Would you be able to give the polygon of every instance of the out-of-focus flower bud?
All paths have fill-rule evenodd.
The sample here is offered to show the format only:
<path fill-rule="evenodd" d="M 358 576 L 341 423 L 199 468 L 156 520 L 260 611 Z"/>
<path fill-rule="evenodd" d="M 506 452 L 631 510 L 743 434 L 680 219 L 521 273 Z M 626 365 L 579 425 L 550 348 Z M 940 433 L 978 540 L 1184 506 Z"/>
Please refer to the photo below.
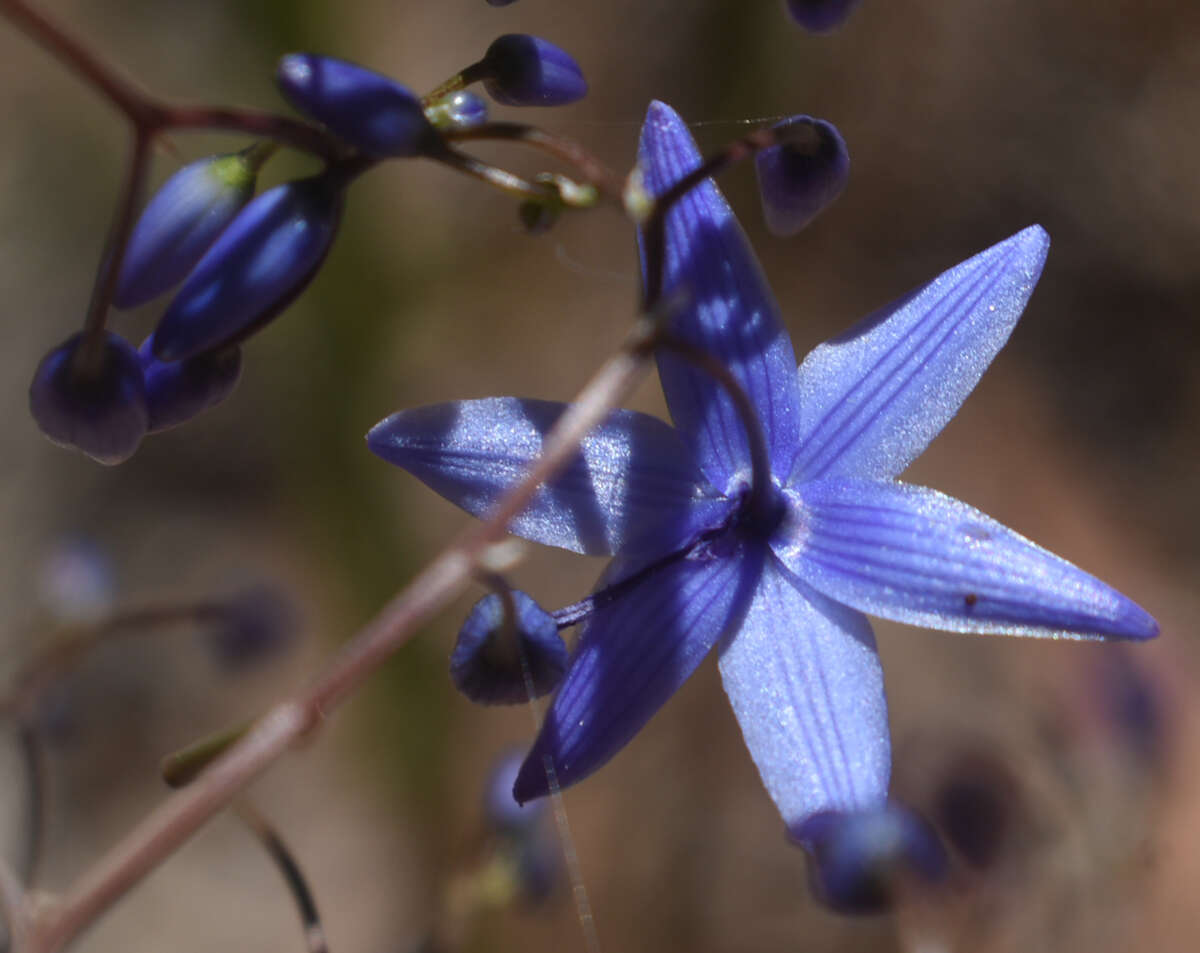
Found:
<path fill-rule="evenodd" d="M 450 661 L 450 673 L 455 686 L 472 701 L 484 704 L 514 704 L 528 699 L 522 656 L 527 664 L 534 696 L 542 696 L 555 688 L 566 669 L 567 651 L 553 618 L 524 592 L 512 591 L 516 612 L 512 632 L 506 626 L 503 599 L 493 593 L 477 602 L 460 630 Z"/>
<path fill-rule="evenodd" d="M 203 257 L 170 304 L 151 339 L 151 352 L 161 361 L 177 361 L 228 345 L 245 338 L 287 307 L 315 276 L 334 238 L 342 209 L 342 184 L 324 175 L 280 185 L 266 192 L 246 206 Z"/>
<path fill-rule="evenodd" d="M 532 830 L 547 816 L 548 799 L 538 799 L 519 805 L 513 795 L 513 788 L 520 768 L 524 760 L 524 752 L 512 750 L 497 761 L 488 779 L 484 793 L 484 814 L 489 826 L 507 834 L 520 835 Z"/>
<path fill-rule="evenodd" d="M 1021 822 L 1027 818 L 1026 801 L 1018 783 L 1005 762 L 989 753 L 961 754 L 947 769 L 931 796 L 930 815 L 943 833 L 951 847 L 970 865 L 978 869 L 988 868 L 997 862 L 1011 846 Z"/>
<path fill-rule="evenodd" d="M 245 669 L 273 656 L 291 644 L 299 627 L 298 613 L 292 601 L 276 587 L 261 584 L 249 587 L 231 596 L 222 607 L 215 620 L 215 624 L 206 634 L 206 641 L 219 665 L 230 672 Z"/>
<path fill-rule="evenodd" d="M 488 122 L 488 108 L 486 102 L 478 95 L 468 90 L 458 90 L 448 95 L 426 109 L 426 114 L 435 127 L 445 132 L 471 129 Z"/>
<path fill-rule="evenodd" d="M 524 34 L 507 34 L 498 38 L 490 45 L 481 63 L 486 71 L 485 88 L 494 101 L 511 106 L 557 106 L 571 103 L 585 97 L 588 87 L 581 70 L 573 58 L 560 48 L 540 38 Z"/>
<path fill-rule="evenodd" d="M 149 433 L 158 432 L 184 423 L 225 399 L 232 391 L 240 378 L 242 365 L 241 349 L 236 345 L 214 351 L 202 353 L 181 361 L 161 361 L 154 357 L 150 348 L 152 339 L 148 338 L 138 351 L 143 364 L 149 416 Z"/>
<path fill-rule="evenodd" d="M 811 32 L 820 33 L 831 32 L 843 23 L 858 4 L 860 0 L 787 0 L 787 8 L 792 18 L 803 27 Z"/>
<path fill-rule="evenodd" d="M 494 6 L 507 6 L 517 1 L 515 0 L 487 0 L 488 4 Z"/>
<path fill-rule="evenodd" d="M 783 140 L 780 144 L 764 150 L 755 159 L 764 216 L 770 232 L 782 236 L 794 235 L 806 226 L 844 191 L 849 172 L 849 157 L 845 143 L 837 129 L 830 122 L 798 115 L 774 127 Z"/>
<path fill-rule="evenodd" d="M 132 233 L 125 253 L 114 299 L 118 308 L 131 308 L 147 302 L 180 283 L 253 195 L 259 166 L 272 146 L 262 146 L 231 155 L 212 156 L 189 164 L 168 179 L 146 206 Z"/>
<path fill-rule="evenodd" d="M 948 864 L 945 853 L 935 832 L 924 820 L 910 811 L 895 804 L 889 804 L 878 809 L 851 813 L 827 812 L 808 818 L 793 835 L 809 852 L 811 878 L 815 895 L 832 908 L 842 913 L 872 913 L 886 910 L 895 898 L 896 889 L 905 877 L 914 877 L 927 882 L 938 882 L 946 876 Z"/>
<path fill-rule="evenodd" d="M 87 539 L 76 537 L 57 540 L 41 562 L 37 580 L 38 603 L 57 621 L 68 624 L 92 622 L 100 618 L 111 609 L 114 596 L 113 570 L 109 558 L 102 548 Z"/>
<path fill-rule="evenodd" d="M 419 155 L 438 142 L 438 136 L 426 116 L 419 98 L 405 87 L 388 77 L 349 62 L 308 53 L 295 53 L 284 56 L 277 66 L 277 81 L 282 94 L 299 111 L 323 124 L 349 144 L 371 156 L 400 157 Z"/>
<path fill-rule="evenodd" d="M 83 339 L 83 334 L 76 334 L 46 355 L 36 370 L 29 392 L 31 413 L 43 433 L 56 444 L 77 448 L 103 464 L 110 465 L 122 462 L 133 454 L 148 429 L 148 410 L 142 367 L 136 351 L 124 340 L 109 332 L 104 332 L 102 351 L 94 367 L 77 366 L 76 355 Z"/>

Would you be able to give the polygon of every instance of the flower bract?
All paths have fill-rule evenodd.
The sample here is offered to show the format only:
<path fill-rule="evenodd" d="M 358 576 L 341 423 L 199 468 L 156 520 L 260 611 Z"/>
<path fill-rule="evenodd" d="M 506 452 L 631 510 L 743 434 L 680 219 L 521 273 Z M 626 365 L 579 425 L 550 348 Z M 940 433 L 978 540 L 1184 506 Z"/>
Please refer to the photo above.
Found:
<path fill-rule="evenodd" d="M 956 499 L 895 479 L 952 418 L 1013 329 L 1041 272 L 1049 241 L 1043 229 L 1032 226 L 951 269 L 812 351 L 799 367 L 755 258 L 728 205 L 710 181 L 691 191 L 666 214 L 664 294 L 686 302 L 671 320 L 672 334 L 722 360 L 756 409 L 769 461 L 769 479 L 754 481 L 748 432 L 727 391 L 675 352 L 660 350 L 657 365 L 674 427 L 642 414 L 619 410 L 591 434 L 562 475 L 541 488 L 510 529 L 529 539 L 579 552 L 612 554 L 558 692 L 514 788 L 518 802 L 547 794 L 546 758 L 564 787 L 582 779 L 618 752 L 714 649 L 726 693 L 766 788 L 792 832 L 816 815 L 879 812 L 887 802 L 890 744 L 881 666 L 867 615 L 948 630 L 1075 638 L 1150 638 L 1159 629 L 1152 616 L 1110 586 Z M 370 448 L 473 514 L 484 514 L 537 457 L 561 404 L 495 397 L 403 411 L 378 424 L 367 437 Z M 658 196 L 701 163 L 687 127 L 668 106 L 653 104 L 642 132 L 640 164 L 648 191 Z"/>

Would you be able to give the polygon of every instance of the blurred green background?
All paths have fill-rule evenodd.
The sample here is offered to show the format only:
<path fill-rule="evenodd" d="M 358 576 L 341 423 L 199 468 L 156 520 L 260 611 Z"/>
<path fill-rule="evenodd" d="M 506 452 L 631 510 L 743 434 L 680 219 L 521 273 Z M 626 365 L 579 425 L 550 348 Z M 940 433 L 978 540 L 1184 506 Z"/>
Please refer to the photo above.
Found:
<path fill-rule="evenodd" d="M 724 181 L 773 282 L 798 354 L 941 270 L 1035 221 L 1054 239 L 1044 277 L 1014 337 L 959 416 L 906 477 L 959 496 L 1122 589 L 1160 618 L 1162 639 L 1136 649 L 959 636 L 878 624 L 892 709 L 896 791 L 931 811 L 954 771 L 1001 777 L 1003 845 L 993 863 L 960 872 L 946 894 L 915 898 L 895 917 L 852 922 L 824 912 L 809 898 L 802 855 L 787 845 L 708 664 L 614 762 L 565 798 L 604 950 L 1193 950 L 1200 928 L 1191 888 L 1200 878 L 1195 635 L 1200 534 L 1200 324 L 1200 7 L 1190 0 L 914 0 L 903 5 L 867 0 L 837 35 L 813 38 L 786 21 L 780 4 L 623 2 L 567 5 L 537 0 L 494 9 L 483 2 L 54 2 L 46 7 L 139 82 L 166 97 L 282 109 L 271 79 L 278 55 L 304 49 L 353 59 L 425 90 L 476 58 L 499 32 L 536 32 L 572 51 L 592 84 L 589 99 L 565 110 L 495 111 L 576 137 L 621 172 L 629 167 L 647 101 L 665 99 L 693 123 L 700 145 L 713 150 L 760 118 L 803 112 L 834 120 L 850 145 L 853 178 L 843 198 L 801 237 L 782 242 L 764 234 L 748 168 Z M 632 230 L 609 210 L 569 216 L 544 237 L 523 235 L 511 200 L 425 162 L 389 163 L 355 186 L 336 247 L 312 289 L 246 349 L 244 379 L 229 402 L 190 425 L 148 440 L 132 461 L 111 470 L 45 442 L 27 415 L 27 385 L 40 357 L 80 324 L 129 145 L 121 122 L 93 92 L 0 21 L 0 407 L 0 591 L 6 672 L 46 636 L 35 594 L 44 558 L 63 537 L 85 536 L 109 553 L 121 604 L 224 592 L 249 580 L 272 579 L 291 590 L 305 617 L 302 644 L 272 670 L 234 679 L 215 673 L 197 642 L 172 634 L 106 647 L 64 682 L 69 731 L 52 751 L 47 886 L 61 886 L 161 797 L 156 761 L 166 752 L 260 707 L 316 670 L 467 518 L 365 451 L 365 430 L 396 408 L 501 393 L 565 400 L 623 335 L 637 299 Z M 278 822 L 311 877 L 336 953 L 407 951 L 419 940 L 478 841 L 480 789 L 496 754 L 529 738 L 529 712 L 474 708 L 452 692 L 444 664 L 468 599 L 401 652 L 311 748 L 290 758 L 255 789 L 257 803 Z M 227 818 L 213 824 L 79 943 L 80 950 L 297 950 L 301 939 L 283 888 L 248 836 Z M 569 889 L 535 910 L 490 914 L 467 936 L 466 950 L 582 950 Z M 539 550 L 514 577 L 549 606 L 577 599 L 603 564 Z M 1130 744 L 1110 676 L 1135 668 L 1157 707 L 1153 756 Z M 236 137 L 179 134 L 155 161 L 156 183 L 185 159 L 243 145 Z M 12 843 L 23 820 L 15 760 L 0 798 Z M 115 315 L 113 328 L 140 342 L 162 307 Z M 508 146 L 479 152 L 527 173 L 542 165 Z M 267 184 L 310 167 L 290 156 L 269 166 Z M 653 382 L 638 395 L 641 409 L 663 412 Z"/>

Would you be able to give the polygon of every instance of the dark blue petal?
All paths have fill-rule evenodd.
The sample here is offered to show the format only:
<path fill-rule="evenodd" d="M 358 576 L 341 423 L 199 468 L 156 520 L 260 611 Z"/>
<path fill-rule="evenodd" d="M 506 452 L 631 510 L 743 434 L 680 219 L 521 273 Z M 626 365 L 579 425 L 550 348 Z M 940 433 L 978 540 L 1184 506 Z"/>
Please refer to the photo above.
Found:
<path fill-rule="evenodd" d="M 138 351 L 142 361 L 149 414 L 149 432 L 158 432 L 186 422 L 225 399 L 233 390 L 240 378 L 242 365 L 241 349 L 235 345 L 216 351 L 206 352 L 181 361 L 163 362 L 152 356 L 150 337 Z"/>
<path fill-rule="evenodd" d="M 861 0 L 787 0 L 787 7 L 792 18 L 803 27 L 811 32 L 824 33 L 833 31 L 846 20 Z"/>
<path fill-rule="evenodd" d="M 893 802 L 870 810 L 850 813 L 830 812 L 811 818 L 792 833 L 810 853 L 813 888 L 818 898 L 839 912 L 858 914 L 878 913 L 889 909 L 905 879 L 914 877 L 928 883 L 938 883 L 946 877 L 949 867 L 948 860 L 937 834 L 923 818 Z"/>
<path fill-rule="evenodd" d="M 742 627 L 720 651 L 720 668 L 724 687 L 764 783 L 789 827 L 820 811 L 850 811 L 879 806 L 886 798 L 890 768 L 890 744 L 882 672 L 869 622 L 859 613 L 829 600 L 793 579 L 770 557 Z"/>
<path fill-rule="evenodd" d="M 559 785 L 565 787 L 582 779 L 614 756 L 679 688 L 723 635 L 738 629 L 762 571 L 763 551 L 756 546 L 727 557 L 686 558 L 670 563 L 638 587 L 595 614 L 585 628 L 567 674 L 514 786 L 514 794 L 519 803 L 548 794 L 547 763 L 551 764 Z M 614 580 L 640 568 L 626 559 L 608 574 Z"/>
<path fill-rule="evenodd" d="M 38 366 L 29 391 L 30 411 L 42 432 L 52 441 L 63 446 L 74 447 L 107 466 L 120 463 L 132 455 L 147 431 L 148 414 L 144 378 L 138 354 L 127 342 L 110 332 L 105 332 L 99 365 L 89 374 L 72 366 L 83 334 L 76 334 L 46 355 Z"/>
<path fill-rule="evenodd" d="M 537 491 L 528 507 L 510 523 L 511 532 L 537 542 L 591 554 L 647 551 L 662 555 L 703 529 L 717 525 L 733 505 L 707 486 L 675 431 L 660 420 L 629 411 L 616 411 L 582 442 L 581 452 L 559 477 Z M 477 516 L 485 516 L 504 492 L 520 479 L 541 451 L 542 441 L 564 409 L 564 404 L 529 399 L 494 398 L 436 405 L 399 412 L 374 427 L 368 435 L 368 447 L 382 458 L 407 470 L 450 501 Z"/>
<path fill-rule="evenodd" d="M 169 306 L 154 333 L 152 351 L 161 360 L 180 360 L 242 339 L 283 310 L 306 287 L 322 263 L 336 231 L 342 205 L 341 190 L 322 177 L 282 184 L 257 197 L 240 213 L 199 262 Z"/>
<path fill-rule="evenodd" d="M 815 349 L 799 368 L 801 450 L 796 458 L 792 482 L 831 477 L 892 478 L 905 469 L 952 418 L 1011 333 L 1041 273 L 1050 240 L 1043 229 L 1035 225 L 960 264 Z"/>
<path fill-rule="evenodd" d="M 124 256 L 114 300 L 117 308 L 131 308 L 146 302 L 180 283 L 253 195 L 256 181 L 256 163 L 243 153 L 213 156 L 189 164 L 168 179 L 146 206 L 132 233 Z"/>
<path fill-rule="evenodd" d="M 861 481 L 820 481 L 802 485 L 790 499 L 789 517 L 772 545 L 791 570 L 814 588 L 833 599 L 870 614 L 910 624 L 959 631 L 1059 637 L 1115 636 L 1134 639 L 1152 638 L 1159 631 L 1155 620 L 1121 593 L 966 504 L 932 490 L 904 484 Z"/>
<path fill-rule="evenodd" d="M 483 704 L 515 704 L 529 700 L 531 690 L 534 697 L 545 695 L 557 686 L 567 666 L 567 650 L 553 617 L 524 592 L 512 591 L 515 611 L 514 631 L 506 630 L 503 600 L 496 594 L 487 595 L 476 603 L 460 630 L 450 660 L 450 673 L 455 686 L 472 701 Z"/>
<path fill-rule="evenodd" d="M 349 62 L 309 53 L 294 53 L 282 57 L 277 68 L 277 82 L 285 98 L 301 112 L 323 124 L 349 144 L 371 155 L 395 157 L 420 155 L 439 140 L 426 116 L 420 99 L 405 87 L 388 77 Z"/>
<path fill-rule="evenodd" d="M 790 236 L 799 232 L 840 195 L 845 187 L 849 172 L 849 156 L 844 140 L 832 122 L 797 115 L 774 127 L 786 140 L 781 144 L 762 151 L 756 157 L 756 169 L 765 220 L 770 231 L 779 236 Z"/>
<path fill-rule="evenodd" d="M 581 70 L 573 58 L 560 48 L 539 37 L 522 34 L 507 34 L 496 39 L 489 47 L 482 62 L 490 73 L 484 84 L 489 95 L 499 103 L 512 106 L 555 106 L 568 104 L 585 97 L 588 87 Z"/>
<path fill-rule="evenodd" d="M 757 407 L 767 439 L 774 472 L 782 479 L 790 471 L 799 419 L 793 349 L 779 321 L 776 306 L 745 236 L 717 187 L 709 181 L 691 191 L 667 216 L 665 297 L 681 291 L 688 302 L 670 325 L 677 335 L 723 360 Z M 750 458 L 743 428 L 731 401 L 712 379 L 668 351 L 658 355 L 659 374 L 672 416 L 713 485 L 723 491 L 731 490 L 731 480 L 749 470 Z M 669 106 L 652 103 L 642 133 L 640 157 L 646 186 L 652 195 L 659 195 L 700 164 L 700 154 L 684 123 Z"/>

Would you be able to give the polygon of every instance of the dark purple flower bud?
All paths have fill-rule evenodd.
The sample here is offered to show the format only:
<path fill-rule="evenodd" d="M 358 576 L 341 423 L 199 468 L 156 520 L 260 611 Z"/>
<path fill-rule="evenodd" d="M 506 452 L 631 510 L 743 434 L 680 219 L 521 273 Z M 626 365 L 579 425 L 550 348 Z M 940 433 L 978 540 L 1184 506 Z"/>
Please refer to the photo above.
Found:
<path fill-rule="evenodd" d="M 242 340 L 283 310 L 299 295 L 315 275 L 327 253 L 338 226 L 342 204 L 341 184 L 324 175 L 280 185 L 262 194 L 244 208 L 197 265 L 167 309 L 153 335 L 150 350 L 161 361 L 180 360 Z"/>
<path fill-rule="evenodd" d="M 151 352 L 152 338 L 148 338 L 138 351 L 143 364 L 149 415 L 149 432 L 158 432 L 188 421 L 221 401 L 231 393 L 240 378 L 242 365 L 241 350 L 237 345 L 199 354 L 181 361 L 159 361 Z"/>
<path fill-rule="evenodd" d="M 277 588 L 267 585 L 253 585 L 230 597 L 215 614 L 215 625 L 206 634 L 206 641 L 218 665 L 229 671 L 245 669 L 273 656 L 291 644 L 299 627 L 298 613 L 292 601 Z"/>
<path fill-rule="evenodd" d="M 59 445 L 76 447 L 99 462 L 109 465 L 120 463 L 133 454 L 147 430 L 148 412 L 143 372 L 137 353 L 127 342 L 110 332 L 104 332 L 101 352 L 93 368 L 77 364 L 76 356 L 84 335 L 76 334 L 46 356 L 38 367 L 30 387 L 30 410 L 39 427 L 48 438 Z"/>
<path fill-rule="evenodd" d="M 807 30 L 817 33 L 825 33 L 834 30 L 843 23 L 858 4 L 860 0 L 787 0 L 788 11 L 793 19 Z"/>
<path fill-rule="evenodd" d="M 524 751 L 511 751 L 496 762 L 487 782 L 484 794 L 484 814 L 489 826 L 505 833 L 519 835 L 535 828 L 547 815 L 548 801 L 544 799 L 534 800 L 521 805 L 516 802 L 512 791 L 520 768 L 524 760 Z"/>
<path fill-rule="evenodd" d="M 320 122 L 349 144 L 370 155 L 395 157 L 419 155 L 438 142 L 438 136 L 426 116 L 420 99 L 405 87 L 386 76 L 342 60 L 306 53 L 296 53 L 283 56 L 277 68 L 277 82 L 285 98 L 302 113 Z"/>
<path fill-rule="evenodd" d="M 448 95 L 428 108 L 427 115 L 435 127 L 443 131 L 458 131 L 470 129 L 480 126 L 488 121 L 488 108 L 486 102 L 478 95 L 468 90 L 458 90 Z"/>
<path fill-rule="evenodd" d="M 953 849 L 971 866 L 982 869 L 994 865 L 1011 845 L 1024 813 L 1024 799 L 1019 785 L 1006 764 L 989 753 L 960 755 L 947 771 L 932 795 L 931 815 Z"/>
<path fill-rule="evenodd" d="M 124 258 L 113 303 L 120 308 L 130 308 L 145 303 L 180 283 L 253 195 L 262 153 L 252 149 L 242 153 L 211 157 L 189 164 L 167 180 L 146 206 L 132 233 Z"/>
<path fill-rule="evenodd" d="M 780 144 L 764 150 L 755 158 L 764 215 L 769 230 L 776 235 L 787 236 L 796 234 L 839 196 L 845 187 L 849 172 L 849 157 L 845 143 L 837 129 L 830 122 L 798 115 L 774 127 L 783 140 Z"/>
<path fill-rule="evenodd" d="M 515 704 L 528 699 L 522 655 L 527 665 L 534 695 L 540 697 L 555 688 L 566 669 L 567 651 L 554 619 L 525 593 L 513 590 L 515 632 L 509 631 L 506 624 L 503 600 L 495 593 L 477 602 L 460 630 L 450 661 L 450 673 L 455 686 L 471 700 L 483 704 Z"/>
<path fill-rule="evenodd" d="M 506 34 L 491 43 L 482 61 L 486 74 L 484 84 L 490 96 L 499 103 L 512 106 L 557 106 L 575 102 L 587 94 L 587 83 L 574 59 L 558 47 L 540 38 L 523 34 Z"/>
<path fill-rule="evenodd" d="M 815 895 L 834 910 L 845 913 L 871 913 L 885 911 L 894 899 L 896 888 L 903 878 L 914 876 L 926 882 L 938 882 L 946 876 L 948 864 L 946 856 L 935 832 L 925 821 L 912 812 L 895 804 L 889 804 L 880 808 L 852 813 L 826 812 L 809 817 L 793 835 L 810 853 L 810 874 Z"/>
<path fill-rule="evenodd" d="M 487 0 L 488 4 L 492 6 L 507 6 L 517 1 L 515 0 Z"/>

